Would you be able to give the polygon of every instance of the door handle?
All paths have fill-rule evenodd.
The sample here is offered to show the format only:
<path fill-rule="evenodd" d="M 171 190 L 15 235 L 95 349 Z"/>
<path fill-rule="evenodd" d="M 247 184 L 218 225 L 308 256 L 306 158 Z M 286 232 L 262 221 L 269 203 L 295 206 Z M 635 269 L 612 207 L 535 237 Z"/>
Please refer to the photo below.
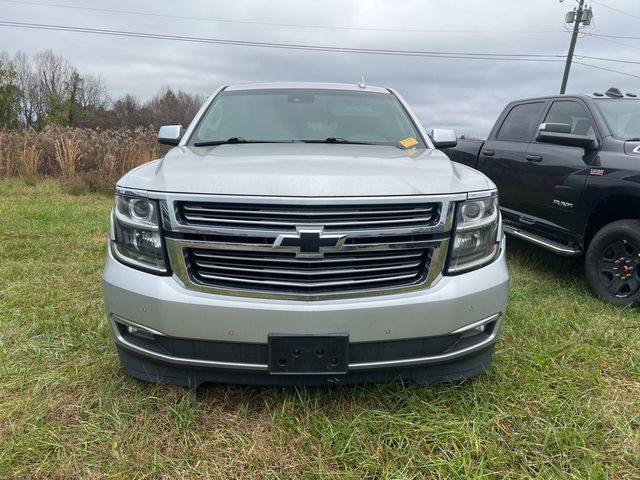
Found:
<path fill-rule="evenodd" d="M 541 162 L 543 159 L 543 157 L 539 155 L 526 155 L 526 157 L 525 157 L 527 161 L 536 162 Z"/>
<path fill-rule="evenodd" d="M 495 152 L 496 151 L 490 150 L 483 150 L 482 153 L 483 156 L 494 156 Z"/>

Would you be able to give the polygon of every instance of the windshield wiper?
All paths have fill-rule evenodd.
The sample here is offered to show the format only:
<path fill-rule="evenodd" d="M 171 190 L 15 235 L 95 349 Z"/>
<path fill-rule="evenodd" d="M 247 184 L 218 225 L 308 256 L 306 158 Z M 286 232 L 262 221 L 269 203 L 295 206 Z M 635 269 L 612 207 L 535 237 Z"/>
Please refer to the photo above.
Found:
<path fill-rule="evenodd" d="M 208 146 L 212 146 L 228 144 L 241 144 L 249 143 L 253 144 L 258 143 L 293 143 L 297 141 L 293 140 L 247 140 L 242 137 L 232 137 L 226 140 L 215 140 L 196 142 L 193 145 L 197 147 Z"/>
<path fill-rule="evenodd" d="M 640 141 L 640 137 L 636 138 L 632 138 L 625 140 L 628 141 Z"/>
<path fill-rule="evenodd" d="M 343 138 L 337 137 L 329 137 L 325 139 L 320 139 L 300 140 L 301 142 L 306 143 L 329 143 L 342 144 L 365 145 L 377 145 L 374 143 L 358 141 L 351 141 Z"/>

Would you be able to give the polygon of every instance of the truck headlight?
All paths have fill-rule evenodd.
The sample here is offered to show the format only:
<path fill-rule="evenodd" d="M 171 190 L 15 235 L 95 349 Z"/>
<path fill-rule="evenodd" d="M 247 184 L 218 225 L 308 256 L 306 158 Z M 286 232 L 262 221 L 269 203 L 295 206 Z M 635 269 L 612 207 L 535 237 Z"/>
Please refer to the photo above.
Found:
<path fill-rule="evenodd" d="M 457 208 L 453 244 L 450 253 L 448 267 L 448 273 L 458 273 L 485 265 L 495 259 L 499 251 L 502 232 L 497 196 L 470 200 L 458 204 Z"/>
<path fill-rule="evenodd" d="M 167 267 L 163 243 L 159 225 L 158 202 L 144 198 L 116 195 L 115 202 L 110 221 L 110 240 L 111 250 L 115 258 L 123 263 L 133 267 L 158 273 L 167 273 Z"/>

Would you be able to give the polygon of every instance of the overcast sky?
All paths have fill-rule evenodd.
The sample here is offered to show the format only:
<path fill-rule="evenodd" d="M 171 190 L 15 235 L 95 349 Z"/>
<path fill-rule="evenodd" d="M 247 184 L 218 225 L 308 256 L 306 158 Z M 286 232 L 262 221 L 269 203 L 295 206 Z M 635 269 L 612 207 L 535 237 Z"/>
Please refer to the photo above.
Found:
<path fill-rule="evenodd" d="M 159 1 L 35 0 L 29 2 L 0 0 L 4 20 L 209 38 L 361 48 L 453 52 L 566 55 L 570 38 L 564 27 L 564 14 L 576 6 L 576 0 L 456 0 L 381 0 L 377 1 L 335 0 L 312 1 L 290 0 L 198 0 L 178 2 Z M 49 48 L 68 59 L 81 73 L 102 75 L 114 99 L 127 91 L 145 99 L 165 85 L 207 95 L 220 84 L 259 81 L 322 81 L 356 83 L 363 74 L 369 84 L 395 87 L 409 100 L 427 128 L 438 127 L 453 128 L 462 133 L 485 136 L 506 102 L 518 98 L 559 93 L 564 63 L 498 61 L 379 56 L 350 53 L 300 51 L 107 36 L 82 33 L 17 29 L 0 25 L 0 48 L 12 54 L 21 49 L 30 54 Z M 594 25 L 584 33 L 640 37 L 640 0 L 587 0 L 594 10 Z M 626 91 L 640 92 L 640 79 L 574 64 L 567 92 L 591 92 L 617 86 Z M 579 38 L 576 54 L 634 61 L 640 60 L 640 40 L 597 37 L 586 35 Z M 577 58 L 583 62 L 640 76 L 640 65 Z M 60 5 L 70 5 L 192 17 L 198 17 L 194 20 L 66 8 Z M 230 21 L 359 28 L 312 28 L 234 23 Z M 476 33 L 421 33 L 414 30 L 472 30 Z M 507 31 L 533 31 L 546 33 L 503 33 Z M 371 29 L 391 29 L 399 31 L 375 31 Z M 610 8 L 627 11 L 627 16 Z"/>

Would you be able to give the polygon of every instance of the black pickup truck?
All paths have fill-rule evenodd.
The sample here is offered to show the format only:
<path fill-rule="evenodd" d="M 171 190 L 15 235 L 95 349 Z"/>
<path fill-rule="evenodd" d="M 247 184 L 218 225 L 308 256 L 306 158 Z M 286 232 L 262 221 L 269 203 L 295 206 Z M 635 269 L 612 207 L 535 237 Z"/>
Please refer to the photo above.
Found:
<path fill-rule="evenodd" d="M 592 292 L 603 301 L 619 305 L 640 305 L 640 99 L 634 94 L 624 94 L 612 87 L 605 94 L 552 96 L 510 102 L 501 114 L 486 141 L 460 141 L 455 147 L 442 149 L 452 160 L 475 168 L 489 176 L 498 185 L 505 232 L 565 256 L 584 255 L 586 276 Z"/>

